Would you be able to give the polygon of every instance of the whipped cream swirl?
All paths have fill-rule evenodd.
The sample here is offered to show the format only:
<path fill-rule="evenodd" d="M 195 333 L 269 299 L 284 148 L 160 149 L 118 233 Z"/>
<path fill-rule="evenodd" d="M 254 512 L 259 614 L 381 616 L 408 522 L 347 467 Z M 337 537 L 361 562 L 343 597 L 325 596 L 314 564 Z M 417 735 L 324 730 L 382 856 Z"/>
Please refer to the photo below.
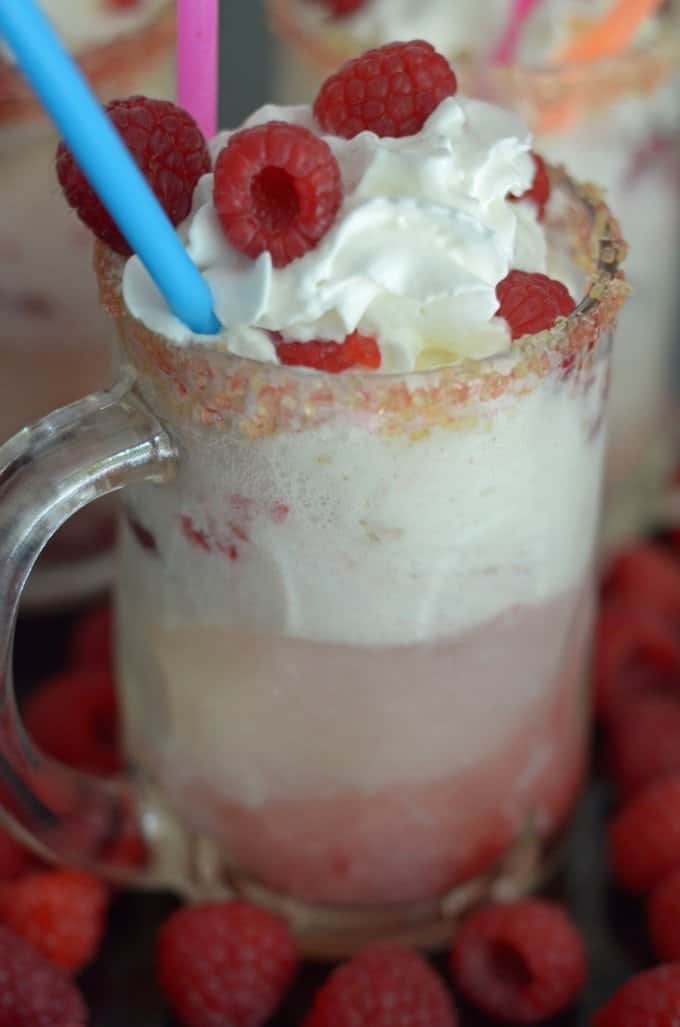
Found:
<path fill-rule="evenodd" d="M 381 371 L 403 371 L 507 352 L 511 340 L 506 323 L 497 317 L 496 285 L 512 270 L 546 271 L 546 241 L 532 203 L 509 203 L 508 193 L 519 195 L 529 188 L 534 175 L 529 131 L 514 114 L 485 103 L 458 96 L 444 100 L 415 136 L 385 139 L 364 131 L 351 140 L 324 135 L 340 166 L 344 195 L 336 220 L 315 248 L 283 268 L 275 269 L 267 252 L 252 260 L 235 251 L 223 234 L 212 200 L 213 175 L 204 176 L 196 189 L 192 212 L 181 229 L 188 251 L 212 287 L 215 311 L 224 328 L 218 338 L 195 336 L 173 316 L 136 256 L 127 261 L 124 278 L 124 296 L 131 313 L 178 344 L 202 341 L 254 359 L 277 361 L 270 333 L 279 332 L 287 341 L 342 340 L 354 330 L 376 338 L 381 354 Z M 263 107 L 245 123 L 249 126 L 282 119 L 318 131 L 310 107 L 283 108 Z M 213 157 L 228 142 L 226 132 L 213 141 Z"/>

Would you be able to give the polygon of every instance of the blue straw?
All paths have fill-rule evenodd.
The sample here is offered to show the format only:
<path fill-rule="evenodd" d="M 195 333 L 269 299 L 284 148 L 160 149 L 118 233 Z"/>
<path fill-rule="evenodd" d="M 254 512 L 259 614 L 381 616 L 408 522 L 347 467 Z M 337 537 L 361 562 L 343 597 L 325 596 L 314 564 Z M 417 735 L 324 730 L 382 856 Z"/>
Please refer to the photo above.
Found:
<path fill-rule="evenodd" d="M 109 119 L 99 104 L 77 66 L 66 51 L 50 23 L 34 0 L 0 0 L 0 36 L 4 36 L 20 67 L 52 118 L 91 184 L 132 248 L 139 256 L 175 315 L 194 332 L 213 335 L 221 328 L 214 314 L 210 288 L 186 252 L 178 235 Z"/>

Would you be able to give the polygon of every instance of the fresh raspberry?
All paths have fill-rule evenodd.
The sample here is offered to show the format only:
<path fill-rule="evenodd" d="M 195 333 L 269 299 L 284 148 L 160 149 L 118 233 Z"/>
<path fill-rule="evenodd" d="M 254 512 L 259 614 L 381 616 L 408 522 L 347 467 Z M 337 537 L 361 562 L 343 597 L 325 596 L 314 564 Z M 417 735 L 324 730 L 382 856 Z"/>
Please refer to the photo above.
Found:
<path fill-rule="evenodd" d="M 457 89 L 456 77 L 447 60 L 425 41 L 417 40 L 409 42 L 395 42 L 369 51 L 345 64 L 324 82 L 314 103 L 314 115 L 325 132 L 350 139 L 366 129 L 382 137 L 401 137 L 417 134 L 432 113 L 446 97 L 453 96 Z"/>
<path fill-rule="evenodd" d="M 194 191 L 200 177 L 210 171 L 211 163 L 207 145 L 196 123 L 190 114 L 168 101 L 134 96 L 126 99 L 115 100 L 108 104 L 106 110 L 173 225 L 178 225 L 189 213 Z M 75 209 L 79 217 L 96 236 L 118 253 L 129 255 L 131 249 L 81 171 L 65 144 L 61 141 L 57 151 L 56 168 L 59 181 L 68 203 Z"/>
<path fill-rule="evenodd" d="M 85 668 L 67 672 L 50 679 L 33 692 L 25 704 L 23 711 L 24 722 L 28 733 L 43 752 L 75 769 L 102 775 L 109 775 L 121 770 L 121 758 L 118 743 L 118 720 L 115 688 L 110 671 L 97 668 Z"/>
<path fill-rule="evenodd" d="M 185 1027 L 261 1027 L 274 1012 L 293 977 L 296 967 L 296 950 L 287 925 L 272 914 L 242 902 L 224 902 L 184 908 L 172 914 L 159 931 L 157 955 L 159 982 L 168 1002 Z"/>
<path fill-rule="evenodd" d="M 640 606 L 657 612 L 680 626 L 680 564 L 673 552 L 651 543 L 640 543 L 621 552 L 612 560 L 604 576 L 603 593 L 606 598 L 626 598 Z"/>
<path fill-rule="evenodd" d="M 543 221 L 546 206 L 550 196 L 551 186 L 545 162 L 538 154 L 531 153 L 535 168 L 535 173 L 531 187 L 519 196 L 510 195 L 508 199 L 512 202 L 531 201 L 536 205 L 538 219 Z"/>
<path fill-rule="evenodd" d="M 591 1027 L 676 1027 L 680 1020 L 680 962 L 657 967 L 635 975 L 613 994 L 607 1002 L 595 1012 Z"/>
<path fill-rule="evenodd" d="M 349 962 L 335 969 L 317 993 L 310 1012 L 304 1021 L 303 1027 L 401 1027 L 407 1025 L 434 1027 L 456 1027 L 458 1019 L 450 998 L 442 981 L 420 955 L 407 948 L 395 945 L 373 945 L 363 950 Z"/>
<path fill-rule="evenodd" d="M 647 604 L 640 606 L 624 598 L 613 598 L 602 605 L 595 632 L 592 680 L 595 697 L 596 712 L 603 718 L 611 716 L 618 703 L 627 697 L 647 691 L 675 691 L 674 681 L 680 682 L 680 643 L 672 626 Z"/>
<path fill-rule="evenodd" d="M 662 694 L 652 691 L 620 701 L 609 720 L 607 741 L 610 770 L 620 795 L 626 799 L 655 780 L 680 771 L 680 687 L 677 696 Z"/>
<path fill-rule="evenodd" d="M 667 962 L 680 961 L 680 865 L 679 867 L 662 880 L 652 892 L 647 902 L 647 916 L 648 930 L 655 950 L 660 961 Z"/>
<path fill-rule="evenodd" d="M 253 258 L 268 250 L 275 268 L 282 267 L 314 248 L 332 225 L 342 200 L 342 188 L 339 166 L 327 143 L 302 126 L 273 121 L 234 133 L 217 158 L 214 177 L 214 203 L 224 232 L 234 248 Z"/>
<path fill-rule="evenodd" d="M 31 858 L 28 850 L 7 831 L 0 827 L 0 882 L 11 880 L 19 876 L 26 868 Z"/>
<path fill-rule="evenodd" d="M 575 309 L 575 304 L 567 289 L 562 283 L 543 274 L 513 270 L 496 286 L 496 296 L 499 302 L 499 308 L 495 315 L 507 320 L 513 341 L 527 334 L 534 334 L 551 328 L 559 317 L 566 317 Z"/>
<path fill-rule="evenodd" d="M 86 1007 L 78 990 L 62 971 L 49 962 L 28 943 L 6 927 L 0 924 L 0 1027 L 85 1027 L 88 1019 Z"/>
<path fill-rule="evenodd" d="M 323 6 L 336 17 L 344 17 L 354 13 L 365 5 L 366 0 L 322 0 Z"/>
<path fill-rule="evenodd" d="M 70 649 L 70 665 L 75 668 L 94 667 L 105 669 L 110 669 L 113 665 L 112 642 L 112 611 L 110 605 L 104 605 L 95 607 L 82 616 L 77 622 L 72 635 Z"/>
<path fill-rule="evenodd" d="M 47 959 L 69 973 L 76 973 L 92 960 L 98 949 L 104 933 L 109 891 L 104 883 L 89 873 L 71 869 L 49 869 L 28 874 L 16 881 L 4 884 L 0 889 L 0 920 L 28 942 Z"/>
<path fill-rule="evenodd" d="M 609 827 L 610 858 L 614 875 L 621 884 L 632 892 L 643 893 L 649 891 L 668 874 L 680 866 L 680 774 L 675 774 L 653 783 L 636 795 L 614 818 Z"/>
<path fill-rule="evenodd" d="M 381 355 L 375 339 L 353 331 L 342 343 L 319 340 L 315 340 L 304 343 L 297 342 L 275 341 L 276 351 L 280 361 L 283 365 L 302 366 L 330 373 L 338 373 L 355 367 L 376 369 L 380 367 Z"/>
<path fill-rule="evenodd" d="M 505 1021 L 531 1023 L 552 1017 L 571 1003 L 582 989 L 586 978 L 586 956 L 580 936 L 564 910 L 554 903 L 538 899 L 528 899 L 516 903 L 484 906 L 465 920 L 454 940 L 451 956 L 452 970 L 455 982 L 465 996 L 487 1014 Z"/>

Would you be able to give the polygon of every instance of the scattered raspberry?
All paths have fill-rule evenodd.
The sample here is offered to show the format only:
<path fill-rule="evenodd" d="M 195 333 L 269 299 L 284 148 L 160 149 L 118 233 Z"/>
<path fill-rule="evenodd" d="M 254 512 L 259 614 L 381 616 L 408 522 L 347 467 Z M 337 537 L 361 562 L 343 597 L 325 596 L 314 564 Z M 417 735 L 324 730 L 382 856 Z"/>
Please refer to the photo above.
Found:
<path fill-rule="evenodd" d="M 168 101 L 134 96 L 126 99 L 111 101 L 106 109 L 152 189 L 173 224 L 178 225 L 189 213 L 194 191 L 200 177 L 210 171 L 211 163 L 207 145 L 196 123 L 190 114 Z M 68 203 L 75 209 L 80 218 L 95 235 L 118 253 L 130 254 L 130 247 L 107 212 L 65 145 L 62 141 L 57 149 L 56 168 L 59 181 Z"/>
<path fill-rule="evenodd" d="M 609 717 L 618 703 L 627 697 L 647 691 L 674 691 L 673 681 L 680 683 L 680 643 L 672 626 L 647 604 L 640 606 L 625 598 L 613 598 L 602 605 L 595 633 L 592 675 L 596 710 L 600 717 Z"/>
<path fill-rule="evenodd" d="M 79 992 L 69 979 L 56 967 L 45 959 L 29 944 L 6 927 L 0 924 L 0 1027 L 85 1027 L 88 1019 L 86 1007 Z"/>
<path fill-rule="evenodd" d="M 613 873 L 619 882 L 630 891 L 642 893 L 649 891 L 667 875 L 680 866 L 680 774 L 676 774 L 651 784 L 630 801 L 614 818 L 609 828 L 610 855 Z"/>
<path fill-rule="evenodd" d="M 415 951 L 395 945 L 374 945 L 364 950 L 347 963 L 334 970 L 317 993 L 310 1012 L 304 1021 L 303 1027 L 403 1027 L 407 1025 L 434 1027 L 456 1027 L 458 1020 L 450 998 L 441 979 Z"/>
<path fill-rule="evenodd" d="M 50 679 L 31 694 L 24 707 L 23 716 L 28 733 L 43 752 L 75 769 L 102 775 L 113 774 L 121 769 L 121 759 L 118 744 L 118 720 L 116 694 L 110 671 L 97 668 L 87 669 L 69 671 Z"/>
<path fill-rule="evenodd" d="M 26 868 L 30 859 L 30 855 L 27 849 L 21 844 L 7 831 L 0 827 L 0 882 L 11 880 L 19 876 Z"/>
<path fill-rule="evenodd" d="M 680 565 L 674 553 L 652 543 L 640 543 L 619 553 L 610 564 L 604 579 L 603 592 L 606 598 L 615 597 L 623 598 L 654 611 L 680 625 Z"/>
<path fill-rule="evenodd" d="M 28 942 L 47 959 L 69 973 L 76 973 L 92 960 L 98 949 L 104 933 L 108 899 L 108 891 L 104 883 L 90 874 L 73 869 L 50 869 L 29 874 L 17 881 L 2 885 L 0 892 L 0 920 Z"/>
<path fill-rule="evenodd" d="M 648 901 L 647 910 L 648 930 L 655 950 L 660 961 L 667 962 L 680 961 L 680 866 L 679 866 L 653 890 Z"/>
<path fill-rule="evenodd" d="M 74 668 L 91 667 L 109 669 L 113 666 L 112 643 L 112 611 L 109 605 L 95 607 L 79 618 L 72 635 L 70 650 L 70 663 Z"/>
<path fill-rule="evenodd" d="M 611 773 L 621 797 L 628 799 L 635 793 L 655 780 L 680 771 L 680 687 L 676 696 L 662 694 L 652 691 L 637 695 L 619 702 L 608 722 L 608 750 Z"/>
<path fill-rule="evenodd" d="M 496 315 L 505 319 L 509 326 L 513 340 L 551 328 L 559 317 L 566 317 L 575 309 L 575 304 L 565 286 L 560 282 L 540 273 L 531 273 L 513 270 L 496 286 L 496 295 L 500 305 Z"/>
<path fill-rule="evenodd" d="M 380 367 L 381 355 L 375 339 L 353 331 L 342 343 L 319 340 L 304 343 L 296 342 L 274 341 L 279 361 L 284 365 L 303 366 L 330 373 L 338 373 L 355 367 L 376 369 Z"/>
<path fill-rule="evenodd" d="M 428 42 L 416 41 L 390 43 L 347 62 L 322 85 L 314 104 L 314 115 L 325 132 L 346 138 L 352 138 L 366 129 L 381 137 L 401 137 L 417 134 L 432 113 L 446 97 L 453 96 L 457 89 L 456 76 L 446 60 Z"/>
<path fill-rule="evenodd" d="M 329 146 L 320 138 L 301 126 L 274 121 L 234 133 L 217 159 L 214 180 L 214 202 L 224 232 L 234 248 L 253 258 L 268 250 L 275 268 L 282 267 L 314 248 L 333 223 L 342 199 L 342 190 L 339 166 Z"/>
<path fill-rule="evenodd" d="M 629 980 L 595 1013 L 592 1023 L 594 1027 L 676 1027 L 680 1020 L 680 964 L 676 963 L 655 968 L 636 975 Z"/>
<path fill-rule="evenodd" d="M 241 902 L 226 902 L 183 908 L 173 914 L 160 929 L 157 954 L 160 985 L 170 1005 L 186 1027 L 261 1027 L 276 1009 L 295 972 L 297 954 L 286 923 L 267 912 Z"/>
<path fill-rule="evenodd" d="M 454 940 L 451 957 L 454 980 L 464 995 L 487 1014 L 504 1021 L 531 1023 L 551 1017 L 569 1005 L 583 988 L 586 977 L 586 957 L 579 933 L 566 914 L 557 904 L 539 899 L 529 899 L 511 904 L 484 906 L 465 920 Z"/>
<path fill-rule="evenodd" d="M 509 195 L 510 202 L 531 201 L 536 205 L 538 219 L 543 220 L 547 203 L 549 199 L 551 190 L 549 177 L 545 163 L 539 155 L 532 153 L 535 170 L 534 178 L 531 187 L 519 196 Z"/>
<path fill-rule="evenodd" d="M 339 17 L 347 16 L 357 11 L 365 4 L 366 0 L 322 0 L 323 6 L 327 8 L 334 16 Z"/>

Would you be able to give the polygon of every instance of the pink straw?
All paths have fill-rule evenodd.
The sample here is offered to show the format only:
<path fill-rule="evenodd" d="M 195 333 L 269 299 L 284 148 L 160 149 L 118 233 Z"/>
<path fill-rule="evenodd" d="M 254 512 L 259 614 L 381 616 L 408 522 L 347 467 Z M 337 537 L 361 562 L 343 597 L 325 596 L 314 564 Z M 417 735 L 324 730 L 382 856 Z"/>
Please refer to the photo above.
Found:
<path fill-rule="evenodd" d="M 193 115 L 206 138 L 211 139 L 217 131 L 218 77 L 218 31 L 219 25 L 218 0 L 177 0 L 177 45 L 178 103 Z"/>
<path fill-rule="evenodd" d="M 512 62 L 519 42 L 524 24 L 541 0 L 512 0 L 512 7 L 508 22 L 498 42 L 492 51 L 491 60 L 493 64 L 508 64 Z"/>

